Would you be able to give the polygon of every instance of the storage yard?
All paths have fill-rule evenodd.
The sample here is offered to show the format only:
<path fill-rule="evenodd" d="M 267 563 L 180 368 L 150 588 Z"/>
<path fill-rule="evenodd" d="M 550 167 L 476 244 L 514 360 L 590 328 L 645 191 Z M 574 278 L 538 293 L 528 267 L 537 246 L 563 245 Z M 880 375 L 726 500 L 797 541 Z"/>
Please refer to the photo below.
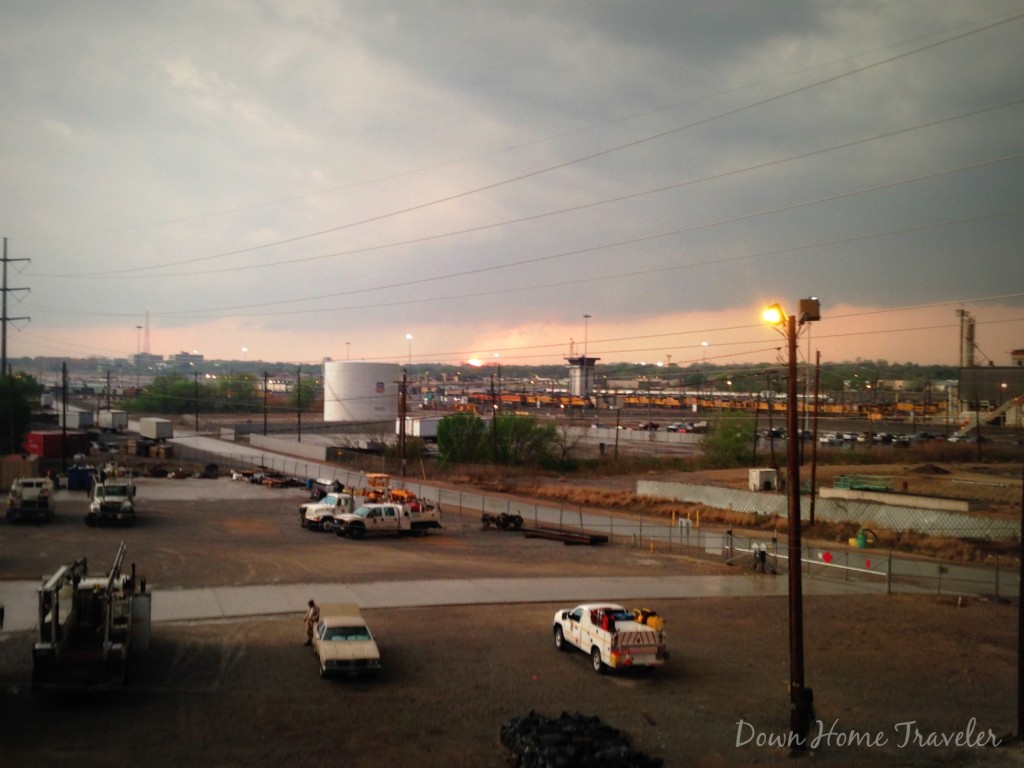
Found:
<path fill-rule="evenodd" d="M 150 649 L 133 657 L 125 689 L 98 697 L 46 700 L 30 693 L 32 632 L 0 633 L 0 711 L 5 723 L 5 760 L 10 764 L 109 765 L 113 753 L 120 762 L 160 766 L 198 760 L 210 765 L 312 764 L 450 766 L 506 765 L 511 754 L 498 743 L 501 725 L 532 710 L 555 718 L 563 711 L 594 716 L 631 736 L 635 748 L 672 766 L 792 763 L 788 754 L 761 741 L 788 728 L 786 600 L 779 597 L 700 597 L 654 601 L 639 595 L 627 605 L 655 609 L 664 619 L 669 661 L 657 670 L 596 675 L 586 655 L 558 653 L 553 644 L 551 617 L 562 603 L 363 609 L 381 649 L 383 673 L 375 680 L 321 680 L 312 650 L 302 646 L 304 599 L 297 600 L 293 613 L 233 620 L 153 623 Z M 162 595 L 200 587 L 254 587 L 264 584 L 359 584 L 406 593 L 429 579 L 725 575 L 756 587 L 773 578 L 620 545 L 581 547 L 482 527 L 478 516 L 445 509 L 443 530 L 422 536 L 354 541 L 300 527 L 297 506 L 308 498 L 307 490 L 192 478 L 139 481 L 137 524 L 128 529 L 88 528 L 84 493 L 62 504 L 52 525 L 4 527 L 0 580 L 31 580 L 85 555 L 102 567 L 121 539 L 152 595 L 157 616 Z M 1016 606 L 980 599 L 872 595 L 805 597 L 807 671 L 819 719 L 845 732 L 886 732 L 887 745 L 817 744 L 816 765 L 1021 765 L 1020 747 L 904 745 L 897 724 L 913 721 L 924 734 L 1009 734 L 1015 725 Z"/>

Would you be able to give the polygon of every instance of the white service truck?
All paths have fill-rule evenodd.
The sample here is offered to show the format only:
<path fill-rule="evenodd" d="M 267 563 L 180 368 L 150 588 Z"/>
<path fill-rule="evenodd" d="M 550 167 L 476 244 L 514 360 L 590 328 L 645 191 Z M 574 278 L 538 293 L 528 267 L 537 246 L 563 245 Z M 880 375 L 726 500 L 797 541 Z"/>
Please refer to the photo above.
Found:
<path fill-rule="evenodd" d="M 54 489 L 54 481 L 48 477 L 21 477 L 13 479 L 7 501 L 6 517 L 10 522 L 31 521 L 39 523 L 52 520 L 55 514 Z"/>
<path fill-rule="evenodd" d="M 355 508 L 355 498 L 350 494 L 332 491 L 318 501 L 304 503 L 299 506 L 300 526 L 308 529 L 328 532 L 334 530 L 336 518 L 342 515 L 352 513 Z"/>
<path fill-rule="evenodd" d="M 336 534 L 358 540 L 367 535 L 399 535 L 405 533 L 426 533 L 429 529 L 442 528 L 438 509 L 434 506 L 418 500 L 407 504 L 394 502 L 364 504 L 350 514 L 343 514 L 335 518 L 334 529 Z"/>
<path fill-rule="evenodd" d="M 608 603 L 593 603 L 556 611 L 553 621 L 554 644 L 558 650 L 565 651 L 574 647 L 589 655 L 595 672 L 602 673 L 608 668 L 663 666 L 668 656 L 665 646 L 663 619 L 655 612 L 644 610 L 630 611 L 619 605 Z"/>
<path fill-rule="evenodd" d="M 103 469 L 95 478 L 90 494 L 90 501 L 85 521 L 88 526 L 103 525 L 109 523 L 124 525 L 130 525 L 134 522 L 135 512 L 134 506 L 135 488 L 132 476 L 125 470 L 118 468 Z"/>

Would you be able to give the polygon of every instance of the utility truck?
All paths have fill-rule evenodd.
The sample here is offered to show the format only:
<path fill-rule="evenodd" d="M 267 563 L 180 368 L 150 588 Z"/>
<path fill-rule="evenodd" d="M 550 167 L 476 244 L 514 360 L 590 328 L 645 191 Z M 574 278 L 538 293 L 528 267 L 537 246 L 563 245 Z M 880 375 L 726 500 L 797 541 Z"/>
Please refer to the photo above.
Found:
<path fill-rule="evenodd" d="M 437 507 L 414 499 L 411 503 L 388 502 L 364 504 L 350 514 L 342 514 L 335 518 L 334 529 L 337 536 L 346 536 L 357 541 L 367 535 L 398 535 L 408 533 L 424 534 L 430 529 L 441 528 L 440 515 Z"/>
<path fill-rule="evenodd" d="M 52 479 L 48 477 L 22 477 L 13 479 L 7 501 L 6 518 L 11 522 L 30 521 L 39 523 L 52 520 L 55 514 L 54 489 L 54 484 Z"/>
<path fill-rule="evenodd" d="M 608 603 L 593 603 L 556 611 L 553 621 L 554 644 L 559 651 L 566 651 L 574 647 L 589 655 L 594 672 L 603 673 L 607 668 L 654 667 L 663 665 L 668 657 L 664 639 L 664 622 L 657 613 L 646 609 L 630 611 L 619 605 Z"/>
<path fill-rule="evenodd" d="M 90 526 L 110 524 L 132 525 L 135 516 L 134 501 L 136 489 L 130 472 L 122 468 L 108 465 L 95 476 L 90 493 L 90 501 L 85 521 Z"/>
<path fill-rule="evenodd" d="M 351 514 L 355 508 L 355 501 L 353 495 L 339 492 L 329 493 L 318 501 L 304 503 L 299 506 L 300 526 L 308 529 L 328 532 L 335 529 L 335 522 L 338 517 L 345 514 Z"/>
<path fill-rule="evenodd" d="M 86 557 L 61 567 L 44 581 L 38 591 L 38 610 L 37 637 L 33 647 L 33 690 L 67 692 L 101 688 L 118 688 L 123 685 L 129 654 L 133 648 L 143 650 L 148 647 L 151 623 L 151 596 L 146 591 L 145 579 L 136 580 L 134 563 L 129 576 L 120 575 L 126 547 L 122 541 L 110 571 L 105 575 L 90 577 Z"/>

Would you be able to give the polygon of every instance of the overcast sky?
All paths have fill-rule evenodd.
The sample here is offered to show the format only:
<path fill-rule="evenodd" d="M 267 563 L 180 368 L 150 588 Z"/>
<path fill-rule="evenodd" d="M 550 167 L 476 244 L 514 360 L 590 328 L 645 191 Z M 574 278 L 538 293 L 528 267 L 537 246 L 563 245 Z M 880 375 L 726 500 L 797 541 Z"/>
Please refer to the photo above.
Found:
<path fill-rule="evenodd" d="M 783 340 L 757 320 L 762 305 L 777 301 L 793 312 L 800 297 L 819 296 L 823 315 L 800 350 L 821 350 L 823 362 L 864 359 L 957 364 L 960 308 L 976 319 L 980 360 L 1009 365 L 1009 350 L 1024 347 L 1024 4 L 1021 0 L 636 2 L 285 0 L 142 3 L 6 1 L 0 14 L 0 235 L 7 237 L 7 289 L 7 307 L 8 325 L 8 354 L 78 357 L 197 352 L 208 358 L 314 362 L 324 359 L 461 363 L 471 360 L 556 364 L 572 351 L 615 361 L 725 364 L 774 360 Z"/>

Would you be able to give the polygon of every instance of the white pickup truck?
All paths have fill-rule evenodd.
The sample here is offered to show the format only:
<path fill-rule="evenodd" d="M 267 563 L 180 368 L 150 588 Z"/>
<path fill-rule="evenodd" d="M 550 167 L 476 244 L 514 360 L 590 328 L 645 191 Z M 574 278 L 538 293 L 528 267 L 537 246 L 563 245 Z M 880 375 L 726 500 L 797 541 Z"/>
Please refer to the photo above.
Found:
<path fill-rule="evenodd" d="M 352 513 L 355 507 L 353 495 L 337 492 L 331 492 L 318 501 L 303 503 L 299 507 L 300 526 L 312 530 L 329 531 L 334 530 L 336 520 L 340 515 Z"/>
<path fill-rule="evenodd" d="M 364 504 L 350 514 L 344 514 L 336 517 L 334 527 L 335 533 L 339 536 L 347 536 L 353 539 L 360 539 L 369 534 L 399 535 L 405 533 L 426 533 L 429 529 L 442 527 L 438 510 L 432 505 L 423 502 L 415 501 L 409 504 L 392 502 Z"/>
<path fill-rule="evenodd" d="M 565 609 L 555 612 L 553 623 L 554 642 L 557 649 L 564 652 L 573 646 L 589 655 L 595 672 L 602 673 L 607 668 L 662 666 L 668 658 L 664 640 L 663 621 L 657 613 L 646 611 L 630 611 L 619 605 L 607 603 L 582 604 L 570 610 Z"/>

